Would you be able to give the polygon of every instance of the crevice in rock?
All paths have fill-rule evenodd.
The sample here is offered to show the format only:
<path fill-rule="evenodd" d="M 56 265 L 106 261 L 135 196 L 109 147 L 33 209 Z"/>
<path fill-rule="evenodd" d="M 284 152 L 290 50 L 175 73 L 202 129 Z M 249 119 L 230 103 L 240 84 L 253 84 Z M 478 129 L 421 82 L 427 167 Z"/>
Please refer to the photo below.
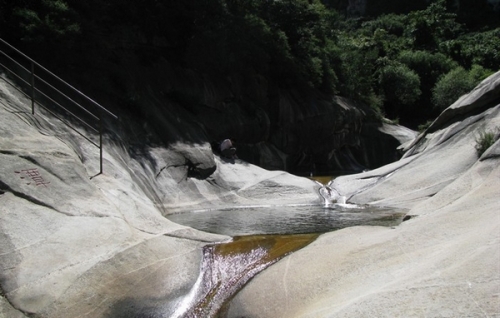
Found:
<path fill-rule="evenodd" d="M 215 172 L 216 168 L 216 166 L 215 165 L 211 167 L 205 168 L 200 168 L 200 166 L 204 163 L 200 162 L 195 163 L 190 160 L 187 158 L 185 158 L 186 162 L 186 165 L 188 169 L 186 178 L 193 178 L 201 180 L 205 180 L 206 179 Z"/>
<path fill-rule="evenodd" d="M 488 155 L 480 158 L 479 161 L 482 161 L 480 162 L 487 160 L 500 158 L 500 154 L 490 154 L 492 155 Z"/>
<path fill-rule="evenodd" d="M 163 236 L 171 238 L 179 239 L 193 242 L 206 243 L 221 243 L 226 242 L 231 240 L 231 238 L 229 238 L 225 240 L 217 240 L 209 238 L 203 238 L 202 236 L 196 237 L 192 237 L 186 236 L 188 235 L 182 232 L 183 231 L 188 229 L 180 229 L 182 230 L 178 230 L 171 232 L 163 234 Z"/>
<path fill-rule="evenodd" d="M 227 187 L 222 186 L 218 181 L 213 178 L 209 178 L 211 179 L 207 179 L 207 182 L 211 185 L 212 185 L 221 189 L 229 192 L 235 190 L 239 190 L 236 188 L 232 189 Z"/>
<path fill-rule="evenodd" d="M 375 178 L 382 178 L 386 175 L 370 175 L 372 176 L 360 177 L 359 180 L 367 180 Z"/>
<path fill-rule="evenodd" d="M 21 155 L 19 157 L 24 159 L 36 165 L 40 166 L 39 162 L 33 158 L 29 156 Z"/>
<path fill-rule="evenodd" d="M 475 116 L 480 114 L 491 108 L 493 108 L 500 104 L 500 98 L 495 98 L 489 101 L 481 99 L 469 105 L 463 106 L 458 109 L 450 109 L 447 113 L 446 111 L 439 117 L 436 120 L 428 129 L 425 133 L 432 133 L 438 130 L 443 129 L 457 122 L 462 121 L 467 118 Z M 453 117 L 447 117 L 448 113 L 455 113 Z M 481 103 L 481 101 L 485 103 L 481 106 L 475 106 Z M 493 92 L 490 92 L 490 96 L 494 94 Z"/>
<path fill-rule="evenodd" d="M 408 161 L 408 162 L 402 165 L 395 169 L 390 171 L 385 174 L 381 174 L 379 175 L 362 178 L 359 179 L 375 179 L 374 181 L 362 187 L 355 192 L 351 194 L 346 198 L 346 202 L 348 202 L 355 196 L 375 186 L 379 183 L 388 178 L 395 173 L 413 161 Z M 335 191 L 339 192 L 336 188 Z"/>
<path fill-rule="evenodd" d="M 156 174 L 156 178 L 158 178 L 159 175 L 166 169 L 173 168 L 171 167 L 176 168 L 181 167 L 186 165 L 185 163 L 183 164 L 177 164 L 164 166 L 164 167 L 160 169 L 160 171 Z"/>
<path fill-rule="evenodd" d="M 16 310 L 22 314 L 27 317 L 35 317 L 35 315 L 24 311 L 14 306 L 14 305 L 9 299 L 3 289 L 1 285 L 0 286 L 0 297 L 1 297 L 15 310 Z"/>
<path fill-rule="evenodd" d="M 458 109 L 450 110 L 446 110 L 432 123 L 430 127 L 417 137 L 407 149 L 415 148 L 413 147 L 421 142 L 427 135 L 446 128 L 453 124 L 481 114 L 491 108 L 499 106 L 500 102 L 500 98 L 494 98 L 493 100 L 485 102 L 484 105 L 477 107 L 471 107 L 480 103 L 478 102 L 473 103 L 470 105 L 464 106 Z M 480 121 L 480 118 L 476 119 Z"/>
<path fill-rule="evenodd" d="M 157 173 L 156 178 L 163 172 L 163 170 L 171 168 L 185 167 L 187 168 L 187 172 L 186 177 L 182 179 L 193 178 L 204 180 L 210 176 L 216 169 L 216 167 L 205 169 L 199 168 L 199 166 L 203 164 L 201 163 L 194 163 L 190 160 L 186 158 L 185 159 L 185 163 L 181 164 L 168 165 L 160 169 L 161 170 Z"/>
<path fill-rule="evenodd" d="M 16 196 L 20 198 L 24 199 L 34 204 L 42 206 L 50 209 L 68 216 L 72 216 L 71 214 L 60 211 L 54 207 L 35 198 L 25 193 L 20 192 L 12 189 L 6 184 L 1 181 L 0 182 L 0 189 L 1 193 L 0 194 L 4 194 L 6 192 L 10 192 Z"/>
<path fill-rule="evenodd" d="M 414 218 L 418 217 L 418 215 L 412 215 L 408 214 L 403 217 L 402 222 L 404 222 Z"/>

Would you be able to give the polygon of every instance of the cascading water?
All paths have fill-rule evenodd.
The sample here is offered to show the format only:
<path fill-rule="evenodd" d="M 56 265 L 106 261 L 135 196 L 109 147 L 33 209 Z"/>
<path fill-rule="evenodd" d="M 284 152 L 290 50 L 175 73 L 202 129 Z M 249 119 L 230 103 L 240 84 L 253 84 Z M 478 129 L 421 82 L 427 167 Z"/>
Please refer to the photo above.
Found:
<path fill-rule="evenodd" d="M 313 241 L 317 237 L 316 233 L 306 235 L 277 235 L 242 237 L 235 238 L 232 242 L 228 243 L 205 246 L 203 250 L 203 259 L 199 277 L 188 295 L 178 307 L 173 316 L 177 318 L 184 317 L 194 318 L 199 317 L 215 317 L 219 316 L 228 300 L 234 295 L 254 276 L 289 253 L 301 248 Z"/>

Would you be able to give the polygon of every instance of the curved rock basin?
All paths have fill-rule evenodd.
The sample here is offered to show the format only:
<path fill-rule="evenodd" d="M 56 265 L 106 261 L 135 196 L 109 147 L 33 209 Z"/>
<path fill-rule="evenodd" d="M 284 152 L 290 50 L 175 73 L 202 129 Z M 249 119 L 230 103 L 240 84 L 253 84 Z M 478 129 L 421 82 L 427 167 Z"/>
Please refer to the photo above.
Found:
<path fill-rule="evenodd" d="M 233 242 L 204 246 L 203 251 L 203 259 L 198 280 L 183 300 L 176 305 L 176 309 L 172 317 L 219 317 L 225 315 L 227 300 L 234 296 L 253 276 L 287 255 L 311 243 L 319 234 L 355 225 L 369 225 L 392 226 L 399 224 L 404 214 L 401 210 L 362 207 L 351 205 L 328 207 L 316 205 L 298 205 L 294 206 L 267 206 L 245 207 L 215 210 L 203 210 L 167 216 L 172 221 L 204 231 L 232 236 Z"/>
<path fill-rule="evenodd" d="M 171 221 L 203 231 L 231 236 L 241 236 L 271 234 L 292 234 L 323 233 L 357 225 L 368 225 L 395 226 L 401 222 L 405 211 L 386 208 L 365 207 L 346 204 L 327 207 L 316 205 L 270 206 L 240 207 L 236 208 L 215 210 L 203 210 L 176 214 L 167 216 Z"/>
<path fill-rule="evenodd" d="M 175 313 L 171 316 L 172 318 L 181 317 L 224 317 L 227 303 L 248 281 L 260 272 L 285 256 L 307 245 L 316 239 L 317 234 L 302 234 L 300 235 L 271 235 L 236 237 L 232 242 L 220 244 L 208 245 L 203 248 L 203 259 L 200 270 L 200 274 L 197 281 L 181 303 L 177 304 Z"/>

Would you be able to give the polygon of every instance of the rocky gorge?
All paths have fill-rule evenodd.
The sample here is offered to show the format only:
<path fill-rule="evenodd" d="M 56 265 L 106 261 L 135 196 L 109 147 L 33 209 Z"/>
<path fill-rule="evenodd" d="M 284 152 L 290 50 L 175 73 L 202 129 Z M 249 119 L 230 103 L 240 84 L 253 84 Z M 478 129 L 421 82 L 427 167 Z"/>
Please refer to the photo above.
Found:
<path fill-rule="evenodd" d="M 241 160 L 227 161 L 215 154 L 205 134 L 211 129 L 211 136 L 228 135 L 220 126 L 200 127 L 193 123 L 192 113 L 204 118 L 219 115 L 216 107 L 202 107 L 185 116 L 172 104 L 161 112 L 156 108 L 149 109 L 149 116 L 157 120 L 144 124 L 125 117 L 110 126 L 105 138 L 104 173 L 98 174 L 98 151 L 47 113 L 39 110 L 34 117 L 29 111 L 30 101 L 1 81 L 0 188 L 0 244 L 1 288 L 0 317 L 119 317 L 128 316 L 169 317 L 191 289 L 199 274 L 203 246 L 209 243 L 230 241 L 230 237 L 202 232 L 170 222 L 164 215 L 190 210 L 252 205 L 319 204 L 318 185 L 313 181 L 278 170 L 266 170 Z M 329 184 L 352 203 L 407 208 L 409 220 L 394 228 L 358 226 L 324 234 L 307 247 L 287 256 L 255 277 L 230 301 L 224 314 L 228 317 L 294 317 L 495 316 L 500 313 L 500 283 L 499 146 L 500 73 L 496 73 L 444 111 L 428 129 L 417 137 L 404 130 L 398 130 L 404 156 L 398 161 L 364 173 L 337 178 Z M 232 123 L 244 130 L 238 123 L 254 121 L 254 126 L 263 127 L 269 119 L 256 108 L 246 121 L 236 120 L 247 115 L 233 106 Z M 476 146 L 481 131 L 491 132 L 496 142 L 478 157 Z M 299 132 L 315 124 L 292 112 L 288 121 L 302 124 L 292 128 Z M 339 111 L 351 109 L 345 116 L 357 116 L 347 100 L 337 99 L 340 108 L 332 111 L 332 117 L 340 121 Z M 350 125 L 345 128 L 357 130 L 342 136 L 357 136 L 363 125 Z M 151 87 L 149 97 L 154 105 L 157 90 Z M 171 89 L 179 99 L 193 96 Z M 325 113 L 312 110 L 311 118 Z M 288 92 L 280 95 L 284 106 Z M 332 133 L 332 141 L 344 132 Z M 281 154 L 270 149 L 273 159 Z M 391 130 L 394 126 L 384 125 L 382 130 Z M 214 91 L 201 84 L 208 94 Z M 317 109 L 328 109 L 329 102 Z M 374 151 L 381 148 L 372 142 Z M 257 163 L 267 162 L 263 157 Z"/>
<path fill-rule="evenodd" d="M 348 228 L 323 235 L 315 242 L 274 265 L 250 282 L 233 300 L 228 316 L 269 317 L 493 317 L 500 313 L 500 223 L 498 189 L 500 184 L 499 165 L 499 131 L 500 73 L 496 73 L 467 95 L 463 96 L 440 115 L 428 129 L 405 148 L 405 156 L 397 162 L 369 172 L 336 178 L 330 185 L 351 202 L 388 206 L 399 206 L 409 208 L 406 221 L 396 228 L 358 227 Z M 478 157 L 476 147 L 482 131 L 491 131 L 496 142 Z"/>

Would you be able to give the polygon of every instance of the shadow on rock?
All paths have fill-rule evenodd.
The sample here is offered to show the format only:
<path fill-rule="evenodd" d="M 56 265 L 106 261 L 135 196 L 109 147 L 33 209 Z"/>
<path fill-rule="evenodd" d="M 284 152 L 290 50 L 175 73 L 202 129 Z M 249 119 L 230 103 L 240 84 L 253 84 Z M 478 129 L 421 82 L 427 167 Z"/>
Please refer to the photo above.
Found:
<path fill-rule="evenodd" d="M 127 317 L 142 318 L 157 318 L 170 317 L 173 315 L 176 308 L 177 302 L 173 301 L 168 301 L 164 299 L 156 299 L 148 298 L 150 299 L 141 298 L 143 299 L 133 298 L 125 298 L 113 304 L 105 316 L 109 318 L 123 318 Z"/>

